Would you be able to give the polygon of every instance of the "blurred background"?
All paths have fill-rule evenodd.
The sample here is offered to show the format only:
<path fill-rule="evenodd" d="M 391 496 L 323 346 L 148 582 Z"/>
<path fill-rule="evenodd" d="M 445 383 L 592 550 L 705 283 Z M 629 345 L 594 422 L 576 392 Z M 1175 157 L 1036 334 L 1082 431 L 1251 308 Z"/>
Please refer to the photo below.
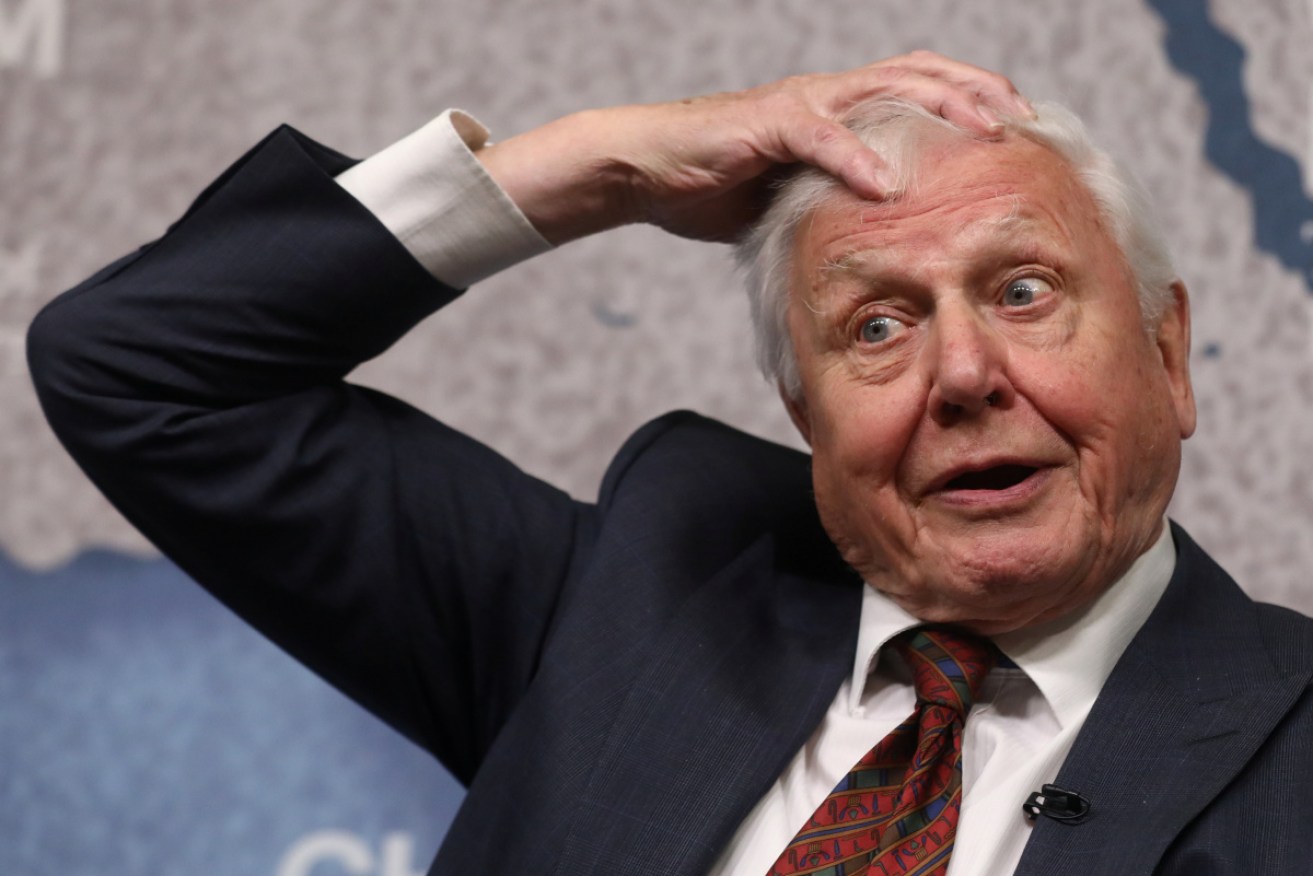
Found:
<path fill-rule="evenodd" d="M 1313 613 L 1313 458 L 1308 449 L 1313 403 L 1313 0 L 1103 0 L 1099 3 L 809 0 L 374 0 L 366 5 L 307 0 L 0 0 L 0 773 L 0 873 L 22 876 L 199 872 L 219 876 L 408 876 L 424 872 L 462 793 L 436 764 L 243 627 L 150 548 L 95 492 L 46 429 L 29 384 L 23 353 L 25 326 L 45 302 L 116 256 L 158 236 L 210 179 L 278 123 L 287 122 L 348 154 L 367 156 L 452 105 L 470 110 L 502 138 L 576 109 L 734 89 L 811 70 L 838 70 L 922 46 L 1007 73 L 1030 97 L 1065 101 L 1086 119 L 1099 141 L 1132 167 L 1152 192 L 1194 303 L 1193 369 L 1201 413 L 1171 513 L 1255 596 Z M 752 367 L 747 309 L 726 250 L 632 228 L 569 245 L 486 282 L 354 375 L 456 424 L 581 498 L 592 498 L 605 461 L 633 428 L 670 408 L 687 407 L 796 446 L 783 409 Z"/>

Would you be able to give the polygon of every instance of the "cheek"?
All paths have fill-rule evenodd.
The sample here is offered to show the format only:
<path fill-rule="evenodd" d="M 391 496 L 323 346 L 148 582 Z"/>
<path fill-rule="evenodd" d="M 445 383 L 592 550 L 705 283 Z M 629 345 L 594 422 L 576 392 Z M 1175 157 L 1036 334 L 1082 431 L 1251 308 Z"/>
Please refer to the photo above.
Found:
<path fill-rule="evenodd" d="M 924 407 L 923 397 L 909 380 L 896 385 L 872 386 L 846 381 L 818 393 L 819 406 L 815 408 L 813 450 L 817 466 L 835 477 L 858 478 L 867 486 L 892 484 L 900 462 L 906 452 Z"/>
<path fill-rule="evenodd" d="M 895 545 L 908 539 L 909 512 L 896 476 L 913 438 L 923 405 L 912 387 L 849 388 L 818 397 L 822 404 L 813 421 L 815 428 L 812 445 L 815 500 L 827 530 L 849 564 L 861 568 L 894 549 Z"/>
<path fill-rule="evenodd" d="M 1030 363 L 1019 391 L 1030 399 L 1043 418 L 1073 447 L 1077 455 L 1082 490 L 1100 506 L 1111 511 L 1137 493 L 1157 489 L 1165 465 L 1170 467 L 1171 399 L 1162 370 L 1143 346 L 1123 344 L 1081 355 L 1076 350 L 1056 361 Z"/>

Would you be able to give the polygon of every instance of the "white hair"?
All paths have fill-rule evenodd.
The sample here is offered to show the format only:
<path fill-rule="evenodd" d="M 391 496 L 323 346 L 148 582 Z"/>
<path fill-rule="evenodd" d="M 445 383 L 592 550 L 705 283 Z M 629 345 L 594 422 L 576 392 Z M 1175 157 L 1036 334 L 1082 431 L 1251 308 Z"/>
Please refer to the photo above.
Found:
<path fill-rule="evenodd" d="M 1016 134 L 1041 144 L 1066 160 L 1094 200 L 1100 220 L 1124 256 L 1138 290 L 1145 329 L 1153 334 L 1172 296 L 1171 287 L 1178 277 L 1147 195 L 1131 174 L 1091 141 L 1083 123 L 1074 113 L 1055 103 L 1037 104 L 1037 119 L 1005 118 L 1006 135 Z M 736 259 L 746 276 L 759 365 L 767 379 L 777 381 L 789 398 L 800 398 L 801 382 L 787 321 L 795 237 L 803 219 L 841 189 L 842 183 L 817 168 L 803 167 L 780 184 L 768 209 L 735 249 Z M 915 182 L 916 162 L 929 143 L 948 137 L 972 138 L 973 134 L 917 105 L 899 99 L 881 98 L 856 106 L 844 123 L 884 160 L 896 178 L 891 197 L 897 198 Z"/>

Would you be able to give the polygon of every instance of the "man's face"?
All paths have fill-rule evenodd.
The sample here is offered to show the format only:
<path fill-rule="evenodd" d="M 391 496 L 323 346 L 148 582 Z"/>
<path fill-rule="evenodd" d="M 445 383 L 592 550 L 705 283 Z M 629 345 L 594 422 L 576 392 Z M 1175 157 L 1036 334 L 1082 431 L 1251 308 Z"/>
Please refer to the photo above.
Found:
<path fill-rule="evenodd" d="M 1181 440 L 1194 430 L 1194 408 L 1187 368 L 1189 311 L 1181 288 L 1154 336 L 1145 332 L 1133 281 L 1120 251 L 1103 227 L 1090 196 L 1060 157 L 1027 139 L 1011 137 L 1000 142 L 954 140 L 930 147 L 920 162 L 914 191 L 892 203 L 878 204 L 840 193 L 804 220 L 795 243 L 789 326 L 802 377 L 803 397 L 788 406 L 813 451 L 816 499 L 825 526 L 847 561 L 871 583 L 921 619 L 964 624 L 992 635 L 1068 613 L 1102 592 L 1156 537 L 1178 473 Z"/>

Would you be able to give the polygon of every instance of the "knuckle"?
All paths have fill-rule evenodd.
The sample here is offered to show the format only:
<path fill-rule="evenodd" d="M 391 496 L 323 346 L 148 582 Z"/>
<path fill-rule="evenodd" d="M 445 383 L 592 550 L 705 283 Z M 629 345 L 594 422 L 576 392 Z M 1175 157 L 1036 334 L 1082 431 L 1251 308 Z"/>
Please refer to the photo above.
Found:
<path fill-rule="evenodd" d="M 828 123 L 817 123 L 813 128 L 811 135 L 812 141 L 819 150 L 827 150 L 845 144 L 848 138 L 846 129 L 840 126 Z"/>
<path fill-rule="evenodd" d="M 1016 88 L 1009 78 L 1001 74 L 992 71 L 984 73 L 981 77 L 986 83 L 997 90 L 1007 94 L 1014 94 L 1018 93 Z"/>
<path fill-rule="evenodd" d="M 879 71 L 884 82 L 891 85 L 908 81 L 910 79 L 921 79 L 925 78 L 924 74 L 920 72 L 914 67 L 902 64 L 883 68 Z"/>
<path fill-rule="evenodd" d="M 906 68 L 896 65 L 875 68 L 871 71 L 873 87 L 882 90 L 890 88 L 906 78 L 909 72 Z"/>
<path fill-rule="evenodd" d="M 860 153 L 853 151 L 843 157 L 837 166 L 838 175 L 845 179 L 854 179 L 861 176 L 867 165 Z"/>

